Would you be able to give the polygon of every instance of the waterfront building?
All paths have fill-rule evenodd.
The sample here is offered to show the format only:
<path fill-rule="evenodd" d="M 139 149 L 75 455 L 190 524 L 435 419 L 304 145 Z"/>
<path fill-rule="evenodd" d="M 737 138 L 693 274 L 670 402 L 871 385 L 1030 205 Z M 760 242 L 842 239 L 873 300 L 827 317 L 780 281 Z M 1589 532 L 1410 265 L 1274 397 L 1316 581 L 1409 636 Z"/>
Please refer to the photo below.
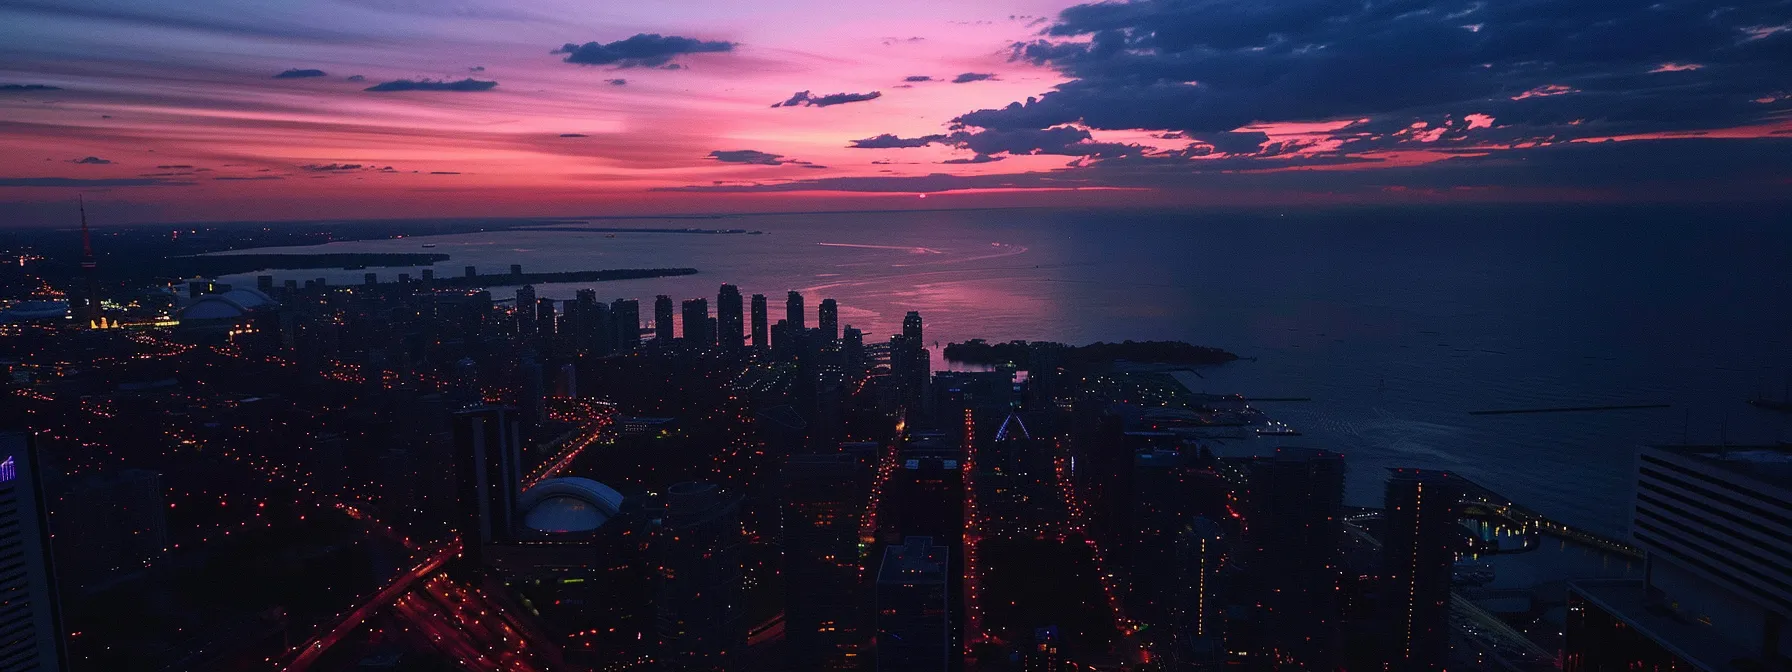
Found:
<path fill-rule="evenodd" d="M 1571 672 L 1648 669 L 1704 670 L 1767 669 L 1785 665 L 1792 648 L 1792 450 L 1782 444 L 1758 446 L 1664 446 L 1643 448 L 1637 456 L 1631 536 L 1648 555 L 1642 581 L 1584 581 L 1571 584 L 1563 668 Z"/>
<path fill-rule="evenodd" d="M 753 294 L 751 298 L 751 345 L 756 349 L 767 349 L 771 347 L 768 320 L 767 300 L 764 294 Z"/>
<path fill-rule="evenodd" d="M 839 338 L 838 304 L 833 298 L 826 298 L 821 301 L 818 308 L 818 326 L 825 340 L 831 343 Z"/>
<path fill-rule="evenodd" d="M 733 284 L 723 284 L 718 293 L 716 311 L 717 346 L 726 351 L 733 352 L 740 350 L 744 345 L 743 304 L 740 289 Z"/>
<path fill-rule="evenodd" d="M 785 320 L 787 327 L 797 333 L 806 332 L 804 298 L 799 292 L 792 290 L 787 292 L 786 311 L 786 316 Z"/>
<path fill-rule="evenodd" d="M 659 295 L 655 297 L 654 310 L 654 323 L 655 341 L 657 345 L 662 346 L 670 345 L 675 337 L 673 318 L 673 301 L 668 295 Z"/>
<path fill-rule="evenodd" d="M 1342 455 L 1321 449 L 1279 448 L 1273 457 L 1254 458 L 1249 464 L 1245 541 L 1250 551 L 1249 564 L 1256 593 L 1257 627 L 1261 635 L 1259 655 L 1268 660 L 1290 661 L 1307 669 L 1334 669 L 1339 649 L 1338 588 L 1341 572 L 1342 513 L 1345 466 Z"/>
<path fill-rule="evenodd" d="M 636 299 L 617 299 L 611 303 L 611 311 L 615 332 L 615 341 L 619 351 L 632 351 L 639 348 L 641 341 L 641 327 L 639 303 Z"/>
<path fill-rule="evenodd" d="M 707 300 L 702 298 L 685 299 L 682 304 L 683 345 L 694 350 L 704 349 L 715 344 L 712 320 L 709 313 Z"/>
<path fill-rule="evenodd" d="M 1391 670 L 1412 672 L 1444 670 L 1450 650 L 1450 598 L 1453 568 L 1461 536 L 1458 524 L 1458 511 L 1464 488 L 1463 480 L 1444 472 L 1409 469 L 1392 469 L 1385 488 L 1384 510 L 1385 530 L 1382 538 L 1384 587 L 1384 626 L 1389 637 L 1383 659 Z"/>

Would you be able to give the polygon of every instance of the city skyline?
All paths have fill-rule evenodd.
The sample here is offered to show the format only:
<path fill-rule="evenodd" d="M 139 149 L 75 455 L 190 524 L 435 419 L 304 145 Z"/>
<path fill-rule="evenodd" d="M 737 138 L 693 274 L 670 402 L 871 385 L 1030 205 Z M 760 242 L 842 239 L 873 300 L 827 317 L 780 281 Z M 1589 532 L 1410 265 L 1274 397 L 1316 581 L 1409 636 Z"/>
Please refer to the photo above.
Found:
<path fill-rule="evenodd" d="M 253 9 L 225 3 L 100 5 L 43 0 L 0 7 L 8 64 L 0 70 L 0 146 L 0 210 L 11 223 L 67 222 L 63 202 L 86 192 L 100 222 L 679 213 L 1055 205 L 1230 205 L 1453 202 L 1782 201 L 1791 169 L 1787 47 L 1792 19 L 1783 5 L 1755 0 L 1710 13 L 1696 2 L 1620 3 L 1595 9 L 1552 0 L 1512 8 L 1451 1 L 1320 9 L 1292 4 L 1253 14 L 1230 4 L 1152 0 L 1120 5 L 1027 0 L 971 5 L 924 0 L 875 8 L 808 2 L 746 7 L 725 3 L 593 8 L 545 0 L 524 6 L 469 0 L 443 10 L 399 3 L 319 1 Z"/>

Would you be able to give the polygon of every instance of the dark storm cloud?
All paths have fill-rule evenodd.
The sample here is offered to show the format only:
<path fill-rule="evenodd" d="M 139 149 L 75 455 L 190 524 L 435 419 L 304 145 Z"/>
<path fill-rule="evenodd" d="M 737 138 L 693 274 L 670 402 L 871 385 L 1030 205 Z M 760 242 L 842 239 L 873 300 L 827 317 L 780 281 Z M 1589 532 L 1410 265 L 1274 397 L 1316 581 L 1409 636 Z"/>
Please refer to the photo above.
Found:
<path fill-rule="evenodd" d="M 981 73 L 967 72 L 960 74 L 953 78 L 952 83 L 966 83 L 990 80 L 996 79 L 996 75 L 992 73 Z"/>
<path fill-rule="evenodd" d="M 103 187 L 154 186 L 177 186 L 194 184 L 192 182 L 174 181 L 155 178 L 115 178 L 93 179 L 51 177 L 0 177 L 0 187 L 59 187 L 80 188 Z"/>
<path fill-rule="evenodd" d="M 864 93 L 839 93 L 814 96 L 808 91 L 799 91 L 784 101 L 772 104 L 771 107 L 786 107 L 807 106 L 824 107 L 846 103 L 870 101 L 881 97 L 881 92 L 875 91 Z"/>
<path fill-rule="evenodd" d="M 781 165 L 790 161 L 783 156 L 755 150 L 717 150 L 711 152 L 708 156 L 720 162 L 765 165 Z"/>
<path fill-rule="evenodd" d="M 736 45 L 726 41 L 707 41 L 684 37 L 642 33 L 625 39 L 608 43 L 588 42 L 582 45 L 569 43 L 550 53 L 566 55 L 564 62 L 586 65 L 611 65 L 621 68 L 670 66 L 675 57 L 688 54 L 725 52 L 732 51 Z"/>
<path fill-rule="evenodd" d="M 318 69 L 289 69 L 272 76 L 276 79 L 286 79 L 305 78 L 324 77 L 327 73 Z"/>
<path fill-rule="evenodd" d="M 112 161 L 94 156 L 89 156 L 70 160 L 70 163 L 92 165 L 105 165 L 113 163 Z"/>
<path fill-rule="evenodd" d="M 996 162 L 1003 160 L 1005 157 L 992 156 L 984 154 L 979 154 L 973 157 L 952 159 L 939 162 L 947 165 L 971 164 L 976 164 Z"/>
<path fill-rule="evenodd" d="M 1057 126 L 1043 129 L 1027 129 L 964 131 L 907 138 L 887 134 L 851 141 L 850 148 L 873 149 L 913 148 L 934 144 L 941 144 L 972 151 L 979 155 L 1010 154 L 1014 155 L 1041 154 L 1076 156 L 1111 157 L 1141 154 L 1146 149 L 1140 146 L 1115 143 L 1093 142 L 1089 131 L 1069 126 Z"/>
<path fill-rule="evenodd" d="M 4 84 L 0 86 L 0 92 L 51 91 L 61 90 L 60 87 L 38 84 Z"/>
<path fill-rule="evenodd" d="M 876 149 L 907 148 L 921 147 L 946 140 L 947 135 L 930 135 L 911 138 L 904 138 L 891 134 L 882 134 L 877 136 L 851 141 L 850 148 Z"/>
<path fill-rule="evenodd" d="M 1400 121 L 1477 113 L 1491 115 L 1499 124 L 1523 127 L 1532 136 L 1578 137 L 1735 125 L 1757 121 L 1792 107 L 1792 101 L 1754 102 L 1792 83 L 1792 32 L 1771 30 L 1792 20 L 1792 5 L 1779 0 L 1744 0 L 1718 10 L 1703 0 L 1620 0 L 1598 3 L 1558 0 L 1489 3 L 1472 0 L 1374 0 L 1362 3 L 1303 0 L 1269 3 L 1228 0 L 1144 0 L 1080 5 L 1064 10 L 1042 40 L 1014 45 L 1013 58 L 1057 69 L 1072 80 L 1034 100 L 962 114 L 958 124 L 991 129 L 1040 129 L 1073 122 L 1095 129 L 1149 129 L 1205 134 L 1227 132 L 1255 122 L 1365 117 Z"/>
<path fill-rule="evenodd" d="M 902 81 L 912 83 L 937 81 L 933 77 L 926 75 L 914 75 L 906 77 Z"/>
<path fill-rule="evenodd" d="M 467 78 L 456 81 L 421 79 L 416 80 L 402 79 L 381 83 L 363 90 L 373 92 L 430 91 L 473 92 L 490 90 L 499 84 L 494 81 L 484 81 Z"/>

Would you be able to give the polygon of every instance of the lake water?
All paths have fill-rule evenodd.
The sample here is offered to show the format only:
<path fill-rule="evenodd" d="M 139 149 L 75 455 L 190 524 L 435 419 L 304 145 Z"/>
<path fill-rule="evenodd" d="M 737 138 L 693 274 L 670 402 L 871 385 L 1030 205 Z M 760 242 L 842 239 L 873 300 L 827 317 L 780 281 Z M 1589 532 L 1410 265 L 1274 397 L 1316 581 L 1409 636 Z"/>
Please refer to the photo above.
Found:
<path fill-rule="evenodd" d="M 440 275 L 459 275 L 467 264 L 496 275 L 515 262 L 532 271 L 692 266 L 697 276 L 537 287 L 539 294 L 561 300 L 590 285 L 604 298 L 713 297 L 723 281 L 770 297 L 775 320 L 786 289 L 803 290 L 811 313 L 824 296 L 839 300 L 841 320 L 880 340 L 899 329 L 904 311 L 921 311 L 928 341 L 1036 339 L 1064 341 L 1171 339 L 1216 346 L 1258 359 L 1204 370 L 1206 391 L 1270 397 L 1312 397 L 1313 402 L 1265 403 L 1268 412 L 1305 433 L 1285 442 L 1343 451 L 1350 465 L 1350 503 L 1377 504 L 1386 467 L 1450 468 L 1567 523 L 1619 534 L 1626 527 L 1634 449 L 1648 443 L 1695 441 L 1768 442 L 1792 439 L 1788 416 L 1756 410 L 1742 402 L 1762 390 L 1777 398 L 1792 368 L 1792 220 L 1785 215 L 1694 209 L 1557 207 L 1163 213 L 1068 210 L 1018 210 L 759 215 L 706 219 L 592 220 L 591 226 L 756 229 L 765 235 L 559 232 L 501 232 L 330 244 L 295 251 L 418 252 L 426 241 L 454 258 L 435 267 Z M 1471 417 L 1468 410 L 1604 404 L 1671 404 L 1667 409 Z M 362 271 L 275 272 L 278 279 L 327 277 L 334 283 L 359 283 Z M 373 269 L 387 279 L 404 269 Z"/>

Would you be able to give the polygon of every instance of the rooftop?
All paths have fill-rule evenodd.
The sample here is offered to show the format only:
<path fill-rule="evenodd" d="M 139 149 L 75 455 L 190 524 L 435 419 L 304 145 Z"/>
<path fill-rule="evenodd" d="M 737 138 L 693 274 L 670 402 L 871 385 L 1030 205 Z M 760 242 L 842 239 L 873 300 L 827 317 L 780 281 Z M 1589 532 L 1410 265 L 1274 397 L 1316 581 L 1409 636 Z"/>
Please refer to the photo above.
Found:
<path fill-rule="evenodd" d="M 1775 444 L 1731 445 L 1708 445 L 1686 444 L 1653 446 L 1656 449 L 1698 460 L 1736 476 L 1792 488 L 1792 443 Z"/>
<path fill-rule="evenodd" d="M 1646 586 L 1642 580 L 1590 580 L 1571 582 L 1570 587 L 1607 612 L 1701 669 L 1725 672 L 1744 669 L 1735 664 L 1739 660 L 1735 652 L 1736 646 L 1717 634 L 1713 627 L 1677 615 L 1663 606 L 1650 603 L 1646 598 Z"/>

